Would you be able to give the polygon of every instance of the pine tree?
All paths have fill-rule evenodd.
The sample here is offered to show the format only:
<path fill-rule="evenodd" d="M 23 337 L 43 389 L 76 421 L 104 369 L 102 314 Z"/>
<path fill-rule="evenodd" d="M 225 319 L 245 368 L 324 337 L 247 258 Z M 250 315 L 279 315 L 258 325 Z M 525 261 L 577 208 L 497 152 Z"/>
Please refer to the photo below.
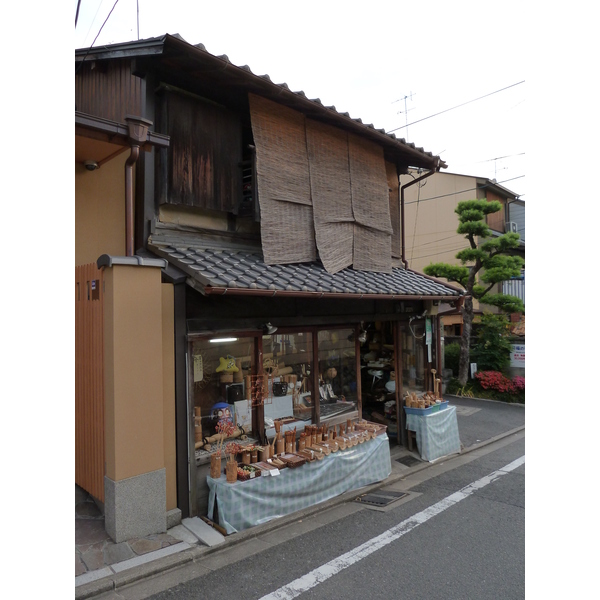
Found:
<path fill-rule="evenodd" d="M 452 265 L 445 263 L 431 264 L 423 269 L 427 275 L 444 278 L 451 282 L 459 283 L 465 290 L 465 295 L 461 310 L 463 321 L 463 328 L 460 345 L 459 372 L 459 383 L 464 386 L 467 382 L 469 363 L 470 340 L 473 318 L 473 298 L 482 303 L 495 306 L 507 313 L 524 312 L 523 302 L 519 298 L 509 295 L 490 292 L 498 283 L 520 275 L 524 262 L 521 257 L 509 254 L 511 250 L 519 246 L 520 235 L 515 233 L 506 233 L 495 238 L 485 220 L 485 216 L 500 211 L 502 207 L 501 202 L 482 200 L 460 201 L 455 211 L 460 219 L 457 233 L 463 234 L 470 245 L 456 254 L 456 258 L 460 260 L 461 265 Z M 478 246 L 478 240 L 483 240 Z"/>

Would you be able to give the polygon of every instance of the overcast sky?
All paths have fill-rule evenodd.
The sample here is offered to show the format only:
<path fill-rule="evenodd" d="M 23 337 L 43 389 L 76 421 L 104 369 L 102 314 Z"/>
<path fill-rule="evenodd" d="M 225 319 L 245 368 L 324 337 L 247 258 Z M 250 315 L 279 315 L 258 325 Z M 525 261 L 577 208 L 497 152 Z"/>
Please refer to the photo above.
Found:
<path fill-rule="evenodd" d="M 522 3 L 380 1 L 356 2 L 329 0 L 296 2 L 250 1 L 206 2 L 192 0 L 117 0 L 81 0 L 75 36 L 76 49 L 133 40 L 140 39 L 178 33 L 191 44 L 202 43 L 211 54 L 226 54 L 234 65 L 248 65 L 256 75 L 268 74 L 275 83 L 287 83 L 293 91 L 304 91 L 309 98 L 320 98 L 323 103 L 385 130 L 443 158 L 450 172 L 494 178 L 527 201 L 525 130 L 527 85 L 522 42 L 525 32 L 525 15 L 521 13 Z"/>

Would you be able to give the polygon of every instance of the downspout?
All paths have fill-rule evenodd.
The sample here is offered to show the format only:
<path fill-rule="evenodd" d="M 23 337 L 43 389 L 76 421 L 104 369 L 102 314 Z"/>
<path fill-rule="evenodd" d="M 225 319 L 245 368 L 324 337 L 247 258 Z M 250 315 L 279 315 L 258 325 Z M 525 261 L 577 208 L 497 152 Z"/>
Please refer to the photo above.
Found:
<path fill-rule="evenodd" d="M 408 262 L 405 257 L 405 222 L 404 199 L 404 191 L 406 188 L 416 184 L 432 175 L 440 170 L 440 158 L 437 156 L 437 163 L 434 169 L 418 178 L 400 187 L 400 198 L 401 220 L 401 238 L 402 242 L 401 255 L 401 260 L 407 270 L 408 268 Z"/>
<path fill-rule="evenodd" d="M 140 153 L 140 149 L 147 140 L 148 129 L 152 122 L 141 117 L 126 116 L 125 120 L 127 123 L 129 140 L 131 147 L 130 155 L 125 164 L 125 212 L 126 246 L 126 256 L 134 256 L 134 209 L 133 168 L 139 157 Z"/>

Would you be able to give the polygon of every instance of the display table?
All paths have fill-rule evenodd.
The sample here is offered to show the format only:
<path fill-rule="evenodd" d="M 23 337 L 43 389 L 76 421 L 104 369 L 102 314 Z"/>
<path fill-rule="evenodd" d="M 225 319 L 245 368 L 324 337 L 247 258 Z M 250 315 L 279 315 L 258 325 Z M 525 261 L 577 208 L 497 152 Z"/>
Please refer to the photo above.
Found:
<path fill-rule="evenodd" d="M 406 430 L 416 431 L 416 439 L 421 458 L 430 462 L 447 455 L 460 452 L 460 443 L 455 406 L 449 406 L 444 410 L 427 415 L 406 414 Z"/>
<path fill-rule="evenodd" d="M 252 480 L 227 483 L 224 474 L 218 479 L 206 477 L 209 488 L 208 515 L 212 519 L 216 501 L 219 524 L 230 534 L 255 526 L 328 500 L 345 492 L 363 487 L 383 480 L 391 474 L 391 461 L 388 437 L 384 434 L 346 450 L 340 450 L 320 460 L 315 460 L 295 468 L 283 468 L 278 476 L 261 476 Z"/>

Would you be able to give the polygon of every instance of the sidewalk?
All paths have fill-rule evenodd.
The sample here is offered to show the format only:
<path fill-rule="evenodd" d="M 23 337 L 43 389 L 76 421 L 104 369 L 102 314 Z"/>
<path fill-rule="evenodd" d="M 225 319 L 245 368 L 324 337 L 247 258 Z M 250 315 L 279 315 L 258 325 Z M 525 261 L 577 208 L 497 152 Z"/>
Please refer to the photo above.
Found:
<path fill-rule="evenodd" d="M 75 572 L 76 598 L 81 599 L 92 597 L 201 558 L 222 548 L 242 542 L 250 536 L 256 536 L 258 528 L 262 533 L 324 509 L 323 504 L 272 521 L 258 527 L 225 537 L 199 518 L 189 519 L 163 533 L 116 543 L 111 540 L 104 528 L 104 519 L 96 505 L 86 492 L 76 486 L 75 501 Z M 457 406 L 457 421 L 463 454 L 525 428 L 525 406 L 484 400 L 445 396 L 452 406 Z M 386 485 L 413 472 L 421 470 L 433 464 L 421 460 L 417 451 L 410 452 L 399 446 L 392 440 L 390 445 L 392 466 L 392 474 L 384 481 L 362 489 L 360 493 Z M 357 495 L 355 491 L 344 494 L 325 503 L 327 507 L 349 501 Z"/>

